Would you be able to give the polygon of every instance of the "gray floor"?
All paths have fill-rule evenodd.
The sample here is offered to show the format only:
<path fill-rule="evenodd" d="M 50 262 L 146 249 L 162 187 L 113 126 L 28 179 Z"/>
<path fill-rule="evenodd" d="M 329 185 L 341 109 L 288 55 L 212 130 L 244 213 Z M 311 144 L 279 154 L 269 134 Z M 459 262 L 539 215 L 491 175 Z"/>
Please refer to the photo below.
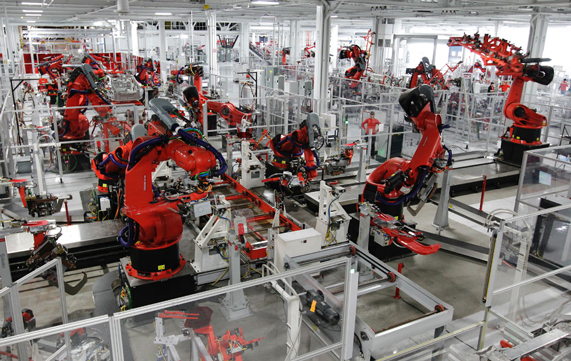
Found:
<path fill-rule="evenodd" d="M 388 264 L 396 269 L 398 263 L 404 263 L 403 273 L 410 279 L 454 307 L 454 323 L 447 329 L 450 331 L 482 319 L 482 295 L 486 267 L 485 263 L 444 251 L 440 251 L 432 255 L 408 257 Z M 239 321 L 227 322 L 218 310 L 218 300 L 208 300 L 199 304 L 212 308 L 215 312 L 212 322 L 216 335 L 220 337 L 225 331 L 242 327 L 246 340 L 263 337 L 258 346 L 244 354 L 244 360 L 282 360 L 286 353 L 286 326 L 283 322 L 283 304 L 277 296 L 262 287 L 246 290 L 254 312 L 253 316 Z M 401 300 L 394 300 L 394 290 L 389 289 L 359 298 L 358 315 L 367 321 L 373 329 L 377 331 L 415 317 L 425 311 L 404 293 Z M 37 278 L 21 289 L 22 306 L 34 309 L 39 328 L 61 323 L 61 315 L 57 289 Z M 78 192 L 89 187 L 96 179 L 91 172 L 64 175 L 62 183 L 57 182 L 55 175 L 48 176 L 48 190 L 55 194 L 73 194 L 74 198 L 69 203 L 70 213 L 75 220 L 82 218 L 82 210 Z M 103 273 L 116 272 L 116 263 L 86 270 L 90 280 L 78 295 L 66 297 L 70 320 L 78 320 L 88 318 L 94 307 L 91 291 L 93 284 Z M 152 323 L 140 326 L 127 327 L 134 360 L 157 360 L 157 347 L 152 342 L 154 335 Z M 441 235 L 488 247 L 490 235 L 481 228 L 455 216 L 450 216 L 450 226 Z M 546 287 L 540 286 L 527 288 L 527 310 L 536 307 L 536 313 L 518 316 L 520 321 L 540 320 L 541 312 L 555 308 L 557 304 L 565 300 L 562 295 L 548 295 L 554 300 L 555 306 L 538 296 Z M 428 203 L 416 218 L 406 214 L 407 220 L 415 220 L 420 230 L 436 232 L 432 224 L 436 206 Z M 515 194 L 515 186 L 498 190 L 489 190 L 486 194 L 486 201 L 494 208 L 498 208 L 494 201 L 501 203 Z M 288 201 L 286 207 L 289 214 L 313 226 L 315 221 L 314 214 L 305 208 Z M 323 345 L 305 325 L 301 339 L 301 352 L 315 350 Z M 181 242 L 181 250 L 186 259 L 192 259 L 194 250 L 191 241 L 194 237 L 194 232 L 186 229 Z M 421 342 L 433 335 L 420 335 L 381 352 L 379 357 Z M 507 266 L 500 268 L 500 279 L 507 284 L 513 281 L 514 274 Z M 167 325 L 168 334 L 180 333 L 181 320 L 168 320 Z M 472 194 L 456 198 L 467 204 L 479 204 L 480 194 Z M 332 283 L 339 279 L 339 274 L 333 272 L 322 275 L 321 282 Z M 349 128 L 350 136 L 357 137 L 360 133 L 357 119 L 353 119 Z M 80 279 L 80 271 L 71 271 L 66 274 L 66 280 L 72 282 Z M 178 348 L 184 359 L 188 354 L 188 343 Z M 49 218 L 65 221 L 65 214 L 61 213 Z M 17 199 L 12 207 L 25 214 Z M 474 337 L 467 338 L 468 348 L 474 345 Z M 236 83 L 229 83 L 230 92 L 235 92 Z M 479 177 L 480 175 L 467 172 L 466 177 Z M 352 186 L 358 194 L 362 186 Z M 318 360 L 332 359 L 330 354 Z M 215 140 L 215 146 L 220 147 L 220 140 Z M 351 184 L 353 180 L 344 180 L 344 184 Z M 227 283 L 223 281 L 215 286 L 223 286 Z"/>
<path fill-rule="evenodd" d="M 403 274 L 455 308 L 454 319 L 460 320 L 482 311 L 483 305 L 481 301 L 486 267 L 484 262 L 476 261 L 444 251 L 440 251 L 433 255 L 408 257 L 388 264 L 396 268 L 399 262 L 404 264 Z M 239 326 L 243 327 L 246 340 L 263 336 L 267 339 L 260 342 L 260 346 L 246 354 L 246 359 L 251 360 L 263 359 L 269 349 L 276 350 L 276 357 L 285 355 L 285 326 L 280 319 L 283 315 L 283 307 L 275 295 L 268 294 L 265 289 L 249 290 L 248 295 L 251 299 L 253 307 L 257 312 L 252 318 L 235 323 L 229 323 L 219 314 L 212 319 L 217 336 L 227 330 Z M 419 305 L 415 304 L 409 296 L 403 294 L 401 300 L 395 300 L 393 290 L 387 290 L 360 297 L 358 307 L 358 315 L 369 322 L 373 329 L 380 330 L 420 315 Z M 36 313 L 39 327 L 57 324 L 61 319 L 61 314 L 57 306 L 57 289 L 49 286 L 43 281 L 34 280 L 22 290 L 22 306 L 32 308 Z M 116 272 L 113 264 L 105 268 L 88 269 L 89 282 L 77 296 L 67 296 L 68 310 L 72 320 L 87 318 L 94 306 L 90 291 L 93 283 L 104 272 Z M 489 242 L 489 235 L 468 226 L 464 220 L 457 220 L 451 215 L 450 226 L 441 234 L 465 241 L 487 246 Z M 134 359 L 145 359 L 142 355 L 156 354 L 157 348 L 149 342 L 153 336 L 152 325 L 129 330 Z M 63 183 L 50 185 L 50 190 L 56 194 L 75 193 L 94 181 L 94 177 L 88 174 L 66 175 Z M 436 206 L 428 203 L 417 217 L 407 215 L 407 219 L 417 222 L 419 229 L 435 232 L 432 222 Z M 302 219 L 312 225 L 315 221 L 311 212 L 288 201 L 286 205 L 288 212 L 297 219 Z M 486 200 L 501 199 L 515 195 L 515 187 L 498 190 L 489 190 L 486 194 Z M 190 242 L 194 232 L 187 230 L 181 243 L 184 256 L 192 259 L 193 248 Z M 321 343 L 307 334 L 303 337 L 302 350 L 310 350 L 319 347 Z M 456 198 L 467 204 L 478 204 L 480 197 L 479 193 Z M 71 213 L 77 216 L 81 215 L 80 204 L 77 196 L 70 204 Z M 169 321 L 169 330 L 174 333 L 181 326 L 179 321 Z M 65 275 L 67 280 L 78 280 L 80 276 L 76 270 Z M 217 307 L 215 303 L 207 303 L 214 311 Z M 224 281 L 218 285 L 225 285 Z"/>
<path fill-rule="evenodd" d="M 403 274 L 454 307 L 456 320 L 482 310 L 481 297 L 485 267 L 484 263 L 470 260 L 460 256 L 441 251 L 433 255 L 409 257 L 401 260 L 404 265 Z M 275 350 L 277 359 L 278 355 L 285 355 L 285 326 L 280 319 L 283 315 L 283 307 L 275 295 L 268 294 L 265 289 L 248 291 L 254 310 L 258 311 L 252 318 L 229 324 L 219 313 L 212 321 L 217 335 L 227 330 L 239 326 L 243 327 L 246 339 L 265 337 L 258 348 L 247 352 L 245 356 L 248 361 L 262 359 L 271 350 Z M 358 315 L 369 322 L 373 329 L 379 330 L 420 315 L 419 307 L 406 295 L 402 295 L 402 301 L 393 299 L 393 289 L 367 295 L 359 299 Z M 36 312 L 39 328 L 59 323 L 62 315 L 57 306 L 57 289 L 49 286 L 44 281 L 34 280 L 22 290 L 22 306 L 31 308 Z M 88 270 L 89 282 L 77 296 L 67 296 L 68 311 L 72 320 L 87 318 L 94 307 L 90 291 L 94 281 L 105 272 L 115 272 L 116 265 L 112 264 L 105 268 L 96 268 Z M 141 355 L 156 354 L 157 349 L 149 341 L 153 336 L 152 325 L 128 331 L 133 337 L 131 343 L 135 359 L 145 359 Z M 54 193 L 79 191 L 86 183 L 88 178 L 80 174 L 80 182 L 73 182 L 74 175 L 64 176 L 64 184 L 52 186 Z M 306 209 L 288 204 L 288 212 L 297 219 L 312 220 L 311 213 Z M 428 204 L 426 209 L 414 220 L 419 223 L 419 228 L 429 227 L 433 213 Z M 181 243 L 184 256 L 192 259 L 193 248 L 189 244 L 194 232 L 187 230 Z M 302 350 L 312 350 L 322 345 L 318 340 L 304 333 Z M 475 230 L 473 235 L 462 234 L 465 239 L 474 239 L 480 242 L 485 241 L 486 237 Z M 80 279 L 78 271 L 66 273 L 66 280 L 72 281 Z M 169 330 L 176 333 L 178 321 L 170 321 Z M 452 221 L 449 232 L 454 233 L 461 227 Z M 71 203 L 70 207 L 73 212 L 77 212 L 79 205 Z M 399 261 L 389 263 L 396 268 Z M 216 304 L 207 304 L 215 311 Z M 226 282 L 219 282 L 221 287 Z"/>

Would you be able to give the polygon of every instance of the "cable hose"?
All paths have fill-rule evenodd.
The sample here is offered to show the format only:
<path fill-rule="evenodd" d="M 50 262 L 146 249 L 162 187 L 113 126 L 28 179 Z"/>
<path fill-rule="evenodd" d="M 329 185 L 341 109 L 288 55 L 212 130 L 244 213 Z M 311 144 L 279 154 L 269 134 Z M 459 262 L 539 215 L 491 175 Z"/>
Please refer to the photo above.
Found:
<path fill-rule="evenodd" d="M 216 175 L 220 176 L 225 173 L 227 169 L 227 165 L 226 161 L 220 152 L 216 149 L 209 143 L 198 138 L 193 137 L 184 130 L 180 128 L 177 133 L 183 138 L 190 142 L 195 143 L 214 154 L 220 164 L 220 168 Z"/>
<path fill-rule="evenodd" d="M 395 202 L 390 202 L 380 197 L 376 197 L 376 200 L 386 205 L 392 206 L 399 205 L 405 201 L 407 201 L 412 198 L 417 194 L 421 187 L 424 182 L 425 177 L 427 173 L 427 169 L 424 169 L 424 171 L 421 178 L 420 177 L 420 181 L 415 184 L 415 187 L 410 193 L 399 196 Z"/>

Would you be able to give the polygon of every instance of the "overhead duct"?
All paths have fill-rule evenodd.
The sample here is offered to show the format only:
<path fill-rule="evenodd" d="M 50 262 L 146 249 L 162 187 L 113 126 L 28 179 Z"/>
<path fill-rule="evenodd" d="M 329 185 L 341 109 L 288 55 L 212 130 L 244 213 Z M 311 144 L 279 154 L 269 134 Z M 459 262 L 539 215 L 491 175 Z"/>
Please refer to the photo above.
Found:
<path fill-rule="evenodd" d="M 125 14 L 129 13 L 129 0 L 117 0 L 117 8 L 116 12 L 120 14 Z"/>

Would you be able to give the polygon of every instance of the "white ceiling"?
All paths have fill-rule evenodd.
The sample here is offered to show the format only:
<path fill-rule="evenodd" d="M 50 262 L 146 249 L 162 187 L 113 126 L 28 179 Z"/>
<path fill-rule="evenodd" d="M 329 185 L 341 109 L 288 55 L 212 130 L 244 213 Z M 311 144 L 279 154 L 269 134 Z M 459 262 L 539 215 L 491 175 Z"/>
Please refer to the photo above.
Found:
<path fill-rule="evenodd" d="M 571 4 L 569 0 L 398 0 L 348 0 L 344 1 L 310 0 L 280 0 L 280 5 L 261 5 L 243 0 L 129 0 L 130 12 L 126 15 L 119 15 L 116 11 L 116 0 L 43 0 L 44 6 L 23 5 L 22 2 L 42 3 L 42 0 L 3 0 L 4 9 L 0 9 L 8 18 L 11 24 L 31 25 L 26 21 L 36 21 L 35 25 L 62 25 L 67 26 L 84 25 L 99 21 L 114 19 L 147 20 L 189 20 L 191 11 L 195 20 L 204 19 L 204 5 L 217 12 L 217 21 L 245 21 L 258 20 L 263 16 L 277 17 L 278 21 L 287 20 L 315 20 L 316 5 L 326 3 L 338 16 L 332 23 L 346 24 L 350 21 L 360 21 L 377 17 L 402 19 L 404 25 L 425 24 L 458 24 L 487 25 L 507 20 L 528 23 L 531 15 L 540 13 L 549 15 L 552 23 L 571 23 Z M 30 16 L 24 10 L 43 10 L 37 15 Z M 156 16 L 156 12 L 171 12 L 173 16 Z"/>

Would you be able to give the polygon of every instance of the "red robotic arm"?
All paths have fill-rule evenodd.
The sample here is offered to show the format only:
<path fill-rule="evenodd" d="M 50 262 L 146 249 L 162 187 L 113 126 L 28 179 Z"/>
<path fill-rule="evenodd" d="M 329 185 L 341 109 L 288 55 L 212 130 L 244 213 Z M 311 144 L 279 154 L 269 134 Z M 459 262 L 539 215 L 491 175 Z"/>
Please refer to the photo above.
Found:
<path fill-rule="evenodd" d="M 275 156 L 288 159 L 299 158 L 303 155 L 305 159 L 305 165 L 309 180 L 313 180 L 317 177 L 317 173 L 315 161 L 314 152 L 308 145 L 308 134 L 307 125 L 302 128 L 286 135 L 279 135 L 274 138 L 270 144 L 270 146 L 273 151 Z M 276 160 L 273 161 L 275 167 L 282 168 L 284 164 Z"/>
<path fill-rule="evenodd" d="M 224 102 L 208 101 L 207 106 L 208 110 L 214 112 L 218 114 L 227 122 L 228 126 L 233 127 L 240 124 L 244 121 L 251 122 L 252 113 L 245 113 L 237 109 L 232 103 L 228 102 Z"/>
<path fill-rule="evenodd" d="M 303 58 L 310 58 L 315 57 L 315 52 L 310 50 L 315 49 L 315 45 L 311 45 L 313 46 L 306 46 L 304 49 L 304 54 Z"/>
<path fill-rule="evenodd" d="M 292 50 L 288 47 L 281 49 L 280 53 L 282 56 L 282 65 L 287 65 L 287 56 L 290 55 L 291 51 Z"/>
<path fill-rule="evenodd" d="M 407 115 L 406 119 L 414 124 L 414 129 L 422 134 L 422 138 L 411 160 L 396 157 L 390 159 L 374 170 L 368 177 L 361 199 L 370 203 L 378 205 L 382 211 L 399 220 L 403 219 L 403 206 L 408 204 L 415 198 L 421 200 L 421 205 L 412 213 L 415 214 L 430 197 L 435 189 L 436 174 L 443 171 L 452 164 L 452 152 L 441 142 L 441 132 L 444 127 L 440 115 L 435 113 L 433 89 L 425 84 L 417 88 L 402 93 L 399 98 L 399 102 Z M 436 252 L 439 247 L 432 246 L 428 247 L 414 241 L 420 237 L 412 238 L 409 231 L 403 232 L 391 228 L 384 231 L 406 247 L 420 254 L 428 254 Z M 399 231 L 403 238 L 398 236 Z M 444 156 L 448 151 L 448 157 Z"/>
<path fill-rule="evenodd" d="M 194 86 L 189 86 L 183 90 L 183 95 L 186 102 L 188 104 L 187 109 L 200 124 L 203 124 L 203 116 L 202 111 L 204 103 L 207 103 L 207 110 L 219 114 L 227 123 L 231 127 L 241 125 L 243 121 L 252 122 L 252 113 L 242 111 L 233 104 L 229 102 L 219 102 L 210 99 L 205 96 L 202 91 L 202 83 L 203 69 L 201 66 L 191 65 L 179 70 L 177 74 L 191 75 L 194 79 Z"/>
<path fill-rule="evenodd" d="M 159 279 L 169 277 L 181 270 L 185 263 L 178 251 L 178 242 L 182 235 L 182 219 L 179 213 L 179 206 L 186 202 L 198 201 L 208 194 L 202 187 L 209 184 L 207 177 L 223 174 L 227 168 L 225 160 L 219 152 L 202 138 L 200 133 L 195 129 L 191 130 L 192 135 L 182 128 L 170 116 L 181 117 L 176 109 L 166 99 L 152 99 L 149 104 L 155 112 L 155 117 L 148 123 L 148 135 L 133 140 L 125 173 L 125 199 L 122 213 L 128 217 L 128 226 L 121 231 L 119 238 L 122 245 L 131 248 L 131 264 L 126 268 L 132 276 L 145 279 Z M 196 191 L 184 196 L 178 195 L 174 198 L 158 193 L 153 189 L 152 174 L 160 162 L 169 159 L 173 160 L 192 177 L 197 180 Z"/>
<path fill-rule="evenodd" d="M 63 62 L 64 55 L 59 55 L 50 59 L 45 61 L 46 62 L 41 63 L 36 66 L 41 75 L 48 74 L 53 83 L 60 77 L 63 72 L 62 62 Z"/>
<path fill-rule="evenodd" d="M 349 47 L 342 48 L 339 54 L 339 59 L 353 59 L 356 64 L 345 72 L 345 78 L 352 80 L 350 84 L 350 88 L 355 88 L 359 85 L 357 81 L 361 79 L 365 72 L 367 68 L 367 59 L 366 61 L 367 51 L 362 50 L 358 45 L 354 44 Z"/>
<path fill-rule="evenodd" d="M 406 70 L 407 74 L 411 74 L 411 80 L 409 84 L 409 88 L 412 89 L 418 86 L 418 78 L 420 77 L 424 84 L 430 85 L 432 87 L 439 85 L 441 89 L 448 89 L 448 86 L 444 80 L 444 74 L 433 65 L 429 62 L 428 58 L 424 57 L 423 56 L 422 60 L 416 68 L 409 68 Z M 458 67 L 460 63 L 458 63 L 453 69 L 449 68 L 453 71 Z"/>
<path fill-rule="evenodd" d="M 320 161 L 317 152 L 323 145 L 324 142 L 319 125 L 319 117 L 314 113 L 309 113 L 307 119 L 300 124 L 300 129 L 286 135 L 278 134 L 269 142 L 270 147 L 273 151 L 274 155 L 271 162 L 266 162 L 266 179 L 262 181 L 286 196 L 299 195 L 310 190 L 311 186 L 310 181 L 317 177 L 317 169 L 320 165 Z"/>
<path fill-rule="evenodd" d="M 494 65 L 498 69 L 496 76 L 513 76 L 513 82 L 504 107 L 504 115 L 515 123 L 510 129 L 509 142 L 531 145 L 537 145 L 542 144 L 539 140 L 541 130 L 546 124 L 546 117 L 529 108 L 521 103 L 521 97 L 524 84 L 529 80 L 546 86 L 553 80 L 554 72 L 552 67 L 538 65 L 542 61 L 546 61 L 550 59 L 529 58 L 527 54 L 523 54 L 520 47 L 517 47 L 506 40 L 491 36 L 487 34 L 482 38 L 477 32 L 474 36 L 466 35 L 459 37 L 451 37 L 448 42 L 448 46 L 461 46 L 479 55 L 483 61 L 485 66 Z"/>
<path fill-rule="evenodd" d="M 70 77 L 70 81 L 68 85 L 68 98 L 64 115 L 64 120 L 63 129 L 59 129 L 59 137 L 63 140 L 76 140 L 85 138 L 89 128 L 89 121 L 83 113 L 87 109 L 79 107 L 85 106 L 89 103 L 95 106 L 105 105 L 102 107 L 96 107 L 95 109 L 100 116 L 106 116 L 111 111 L 110 102 L 99 92 L 95 80 L 96 74 L 88 63 L 83 65 L 75 69 Z M 104 74 L 102 70 L 96 70 L 101 78 Z"/>
<path fill-rule="evenodd" d="M 160 79 L 158 73 L 158 69 L 155 68 L 154 63 L 152 59 L 147 59 L 144 64 L 137 66 L 137 72 L 135 76 L 136 80 L 140 82 L 143 86 L 151 86 L 155 87 L 160 86 Z"/>
<path fill-rule="evenodd" d="M 474 69 L 478 69 L 483 73 L 487 72 L 486 71 L 486 69 L 482 66 L 480 62 L 475 62 L 474 65 L 473 65 L 469 68 L 468 73 L 473 73 Z"/>
<path fill-rule="evenodd" d="M 427 84 L 406 92 L 400 96 L 399 101 L 407 113 L 417 130 L 422 134 L 422 138 L 411 160 L 396 157 L 388 160 L 372 172 L 367 180 L 367 184 L 374 185 L 381 199 L 389 203 L 401 202 L 407 199 L 411 199 L 428 176 L 442 171 L 451 164 L 451 155 L 450 151 L 448 159 L 444 159 L 446 147 L 441 142 L 442 121 L 440 115 L 434 112 L 433 95 L 432 89 Z M 417 188 L 415 192 L 403 192 L 403 188 Z M 428 100 L 432 97 L 432 101 Z"/>

